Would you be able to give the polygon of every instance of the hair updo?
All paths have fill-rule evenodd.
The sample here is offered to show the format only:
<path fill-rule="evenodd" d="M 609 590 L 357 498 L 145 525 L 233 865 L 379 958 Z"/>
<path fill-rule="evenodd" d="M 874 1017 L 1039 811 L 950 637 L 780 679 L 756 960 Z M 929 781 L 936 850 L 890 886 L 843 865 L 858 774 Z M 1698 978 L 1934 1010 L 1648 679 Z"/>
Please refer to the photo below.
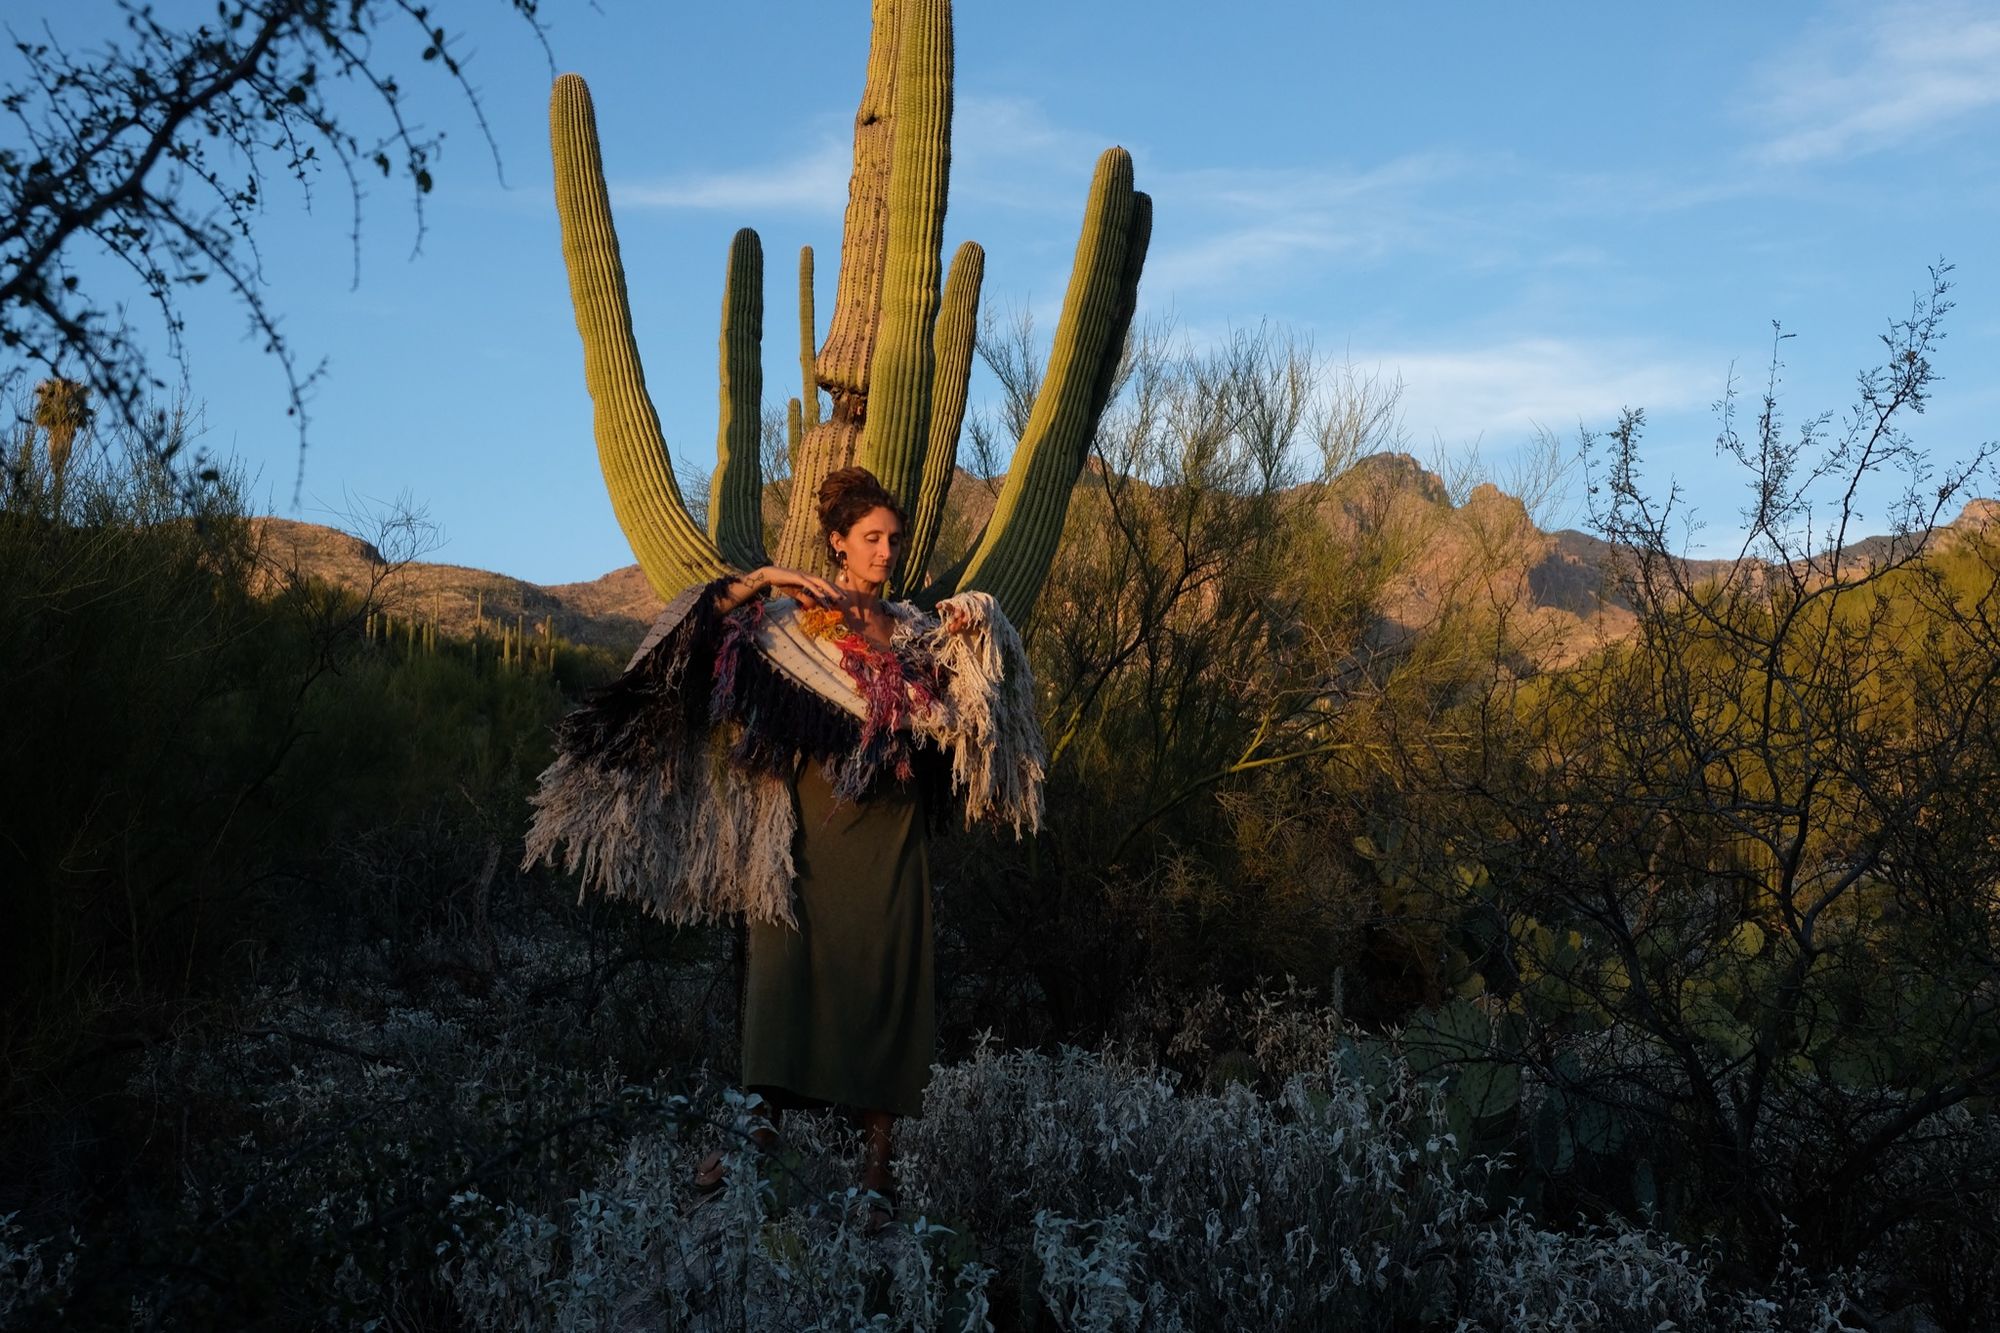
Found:
<path fill-rule="evenodd" d="M 895 498 L 867 468 L 851 466 L 830 472 L 821 483 L 818 494 L 817 511 L 823 536 L 828 545 L 830 557 L 838 561 L 832 550 L 831 539 L 835 534 L 844 534 L 875 508 L 885 508 L 894 513 L 899 521 L 907 525 L 907 516 Z"/>

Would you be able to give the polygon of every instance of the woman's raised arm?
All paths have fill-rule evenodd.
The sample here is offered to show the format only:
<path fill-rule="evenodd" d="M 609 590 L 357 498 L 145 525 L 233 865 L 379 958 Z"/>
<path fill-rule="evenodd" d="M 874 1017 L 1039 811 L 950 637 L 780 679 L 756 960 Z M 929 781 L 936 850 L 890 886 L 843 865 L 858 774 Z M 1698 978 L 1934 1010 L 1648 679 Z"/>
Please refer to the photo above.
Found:
<path fill-rule="evenodd" d="M 718 596 L 715 608 L 718 613 L 727 614 L 767 589 L 795 597 L 809 605 L 840 605 L 844 600 L 840 590 L 827 580 L 813 574 L 775 565 L 766 565 L 745 574 L 735 575 L 726 583 Z"/>

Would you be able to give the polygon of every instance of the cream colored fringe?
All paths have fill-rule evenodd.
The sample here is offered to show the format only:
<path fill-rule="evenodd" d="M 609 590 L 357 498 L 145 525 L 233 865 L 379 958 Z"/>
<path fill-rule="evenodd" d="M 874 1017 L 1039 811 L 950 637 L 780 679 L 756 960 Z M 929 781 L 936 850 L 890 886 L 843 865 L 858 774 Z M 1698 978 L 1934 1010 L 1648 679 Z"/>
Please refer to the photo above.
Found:
<path fill-rule="evenodd" d="M 959 633 L 945 631 L 942 621 L 925 616 L 905 623 L 939 664 L 947 688 L 946 709 L 913 719 L 913 728 L 945 748 L 952 757 L 954 791 L 963 793 L 966 826 L 983 821 L 1010 825 L 1017 837 L 1040 830 L 1046 755 L 1037 719 L 1033 676 L 1019 635 L 989 594 L 973 591 L 944 600 L 938 610 L 956 609 L 968 623 Z"/>
<path fill-rule="evenodd" d="M 795 870 L 792 853 L 796 822 L 790 791 L 781 780 L 743 772 L 724 758 L 725 744 L 677 748 L 656 772 L 613 772 L 565 754 L 542 774 L 523 866 L 546 859 L 579 876 L 581 894 L 594 889 L 612 898 L 632 899 L 654 915 L 675 924 L 722 920 L 740 912 L 751 920 L 795 926 L 791 890 Z"/>

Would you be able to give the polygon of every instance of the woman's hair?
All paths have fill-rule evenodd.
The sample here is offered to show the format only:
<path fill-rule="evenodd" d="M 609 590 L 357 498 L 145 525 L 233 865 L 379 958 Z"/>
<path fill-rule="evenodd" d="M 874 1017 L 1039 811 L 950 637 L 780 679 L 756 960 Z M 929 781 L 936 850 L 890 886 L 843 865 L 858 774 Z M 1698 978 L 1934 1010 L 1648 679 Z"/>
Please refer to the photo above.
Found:
<path fill-rule="evenodd" d="M 830 472 L 821 483 L 818 494 L 817 511 L 823 535 L 830 548 L 832 535 L 846 533 L 863 517 L 876 508 L 887 508 L 906 526 L 908 521 L 902 507 L 870 471 L 860 466 L 851 466 Z"/>

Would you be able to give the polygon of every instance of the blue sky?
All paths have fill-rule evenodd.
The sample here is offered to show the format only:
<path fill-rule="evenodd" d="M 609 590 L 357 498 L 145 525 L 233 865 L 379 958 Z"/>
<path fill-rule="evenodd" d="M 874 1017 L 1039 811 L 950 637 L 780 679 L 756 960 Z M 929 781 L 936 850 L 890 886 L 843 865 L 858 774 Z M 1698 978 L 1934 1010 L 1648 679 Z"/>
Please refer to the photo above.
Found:
<path fill-rule="evenodd" d="M 987 301 L 1054 321 L 1095 153 L 1124 143 L 1157 210 L 1141 315 L 1168 316 L 1197 344 L 1268 319 L 1310 339 L 1321 352 L 1404 381 L 1403 418 L 1415 453 L 1476 446 L 1501 461 L 1544 426 L 1571 440 L 1630 405 L 1648 409 L 1652 476 L 1680 480 L 1717 542 L 1734 529 L 1740 492 L 1715 456 L 1712 406 L 1733 368 L 1752 390 L 1761 384 L 1775 318 L 1797 335 L 1783 350 L 1790 417 L 1844 407 L 1883 330 L 1942 256 L 1958 266 L 1938 391 L 1918 437 L 1947 459 L 2000 431 L 2000 8 L 1972 3 L 1586 5 L 1155 3 L 959 0 L 954 178 L 946 246 L 970 236 L 987 246 Z M 631 559 L 603 496 L 551 200 L 545 118 L 548 69 L 539 47 L 492 4 L 453 3 L 506 172 L 503 186 L 462 105 L 442 82 L 405 78 L 447 140 L 422 255 L 412 259 L 408 200 L 380 183 L 367 199 L 360 285 L 351 291 L 345 200 L 329 184 L 308 213 L 294 191 L 273 190 L 263 228 L 272 297 L 299 352 L 328 362 L 314 400 L 302 505 L 291 505 L 298 458 L 281 376 L 222 302 L 189 305 L 194 398 L 205 405 L 208 447 L 243 460 L 268 511 L 317 520 L 406 491 L 427 506 L 447 541 L 431 558 L 552 582 L 594 577 Z M 831 298 L 853 113 L 868 36 L 863 2 L 700 5 L 546 3 L 558 68 L 584 73 L 594 91 L 647 376 L 678 462 L 701 469 L 713 462 L 716 324 L 726 243 L 738 225 L 758 228 L 768 256 L 767 394 L 795 392 L 791 265 L 801 242 L 818 250 L 822 329 Z M 107 0 L 30 1 L 67 40 L 89 43 L 113 13 Z"/>

